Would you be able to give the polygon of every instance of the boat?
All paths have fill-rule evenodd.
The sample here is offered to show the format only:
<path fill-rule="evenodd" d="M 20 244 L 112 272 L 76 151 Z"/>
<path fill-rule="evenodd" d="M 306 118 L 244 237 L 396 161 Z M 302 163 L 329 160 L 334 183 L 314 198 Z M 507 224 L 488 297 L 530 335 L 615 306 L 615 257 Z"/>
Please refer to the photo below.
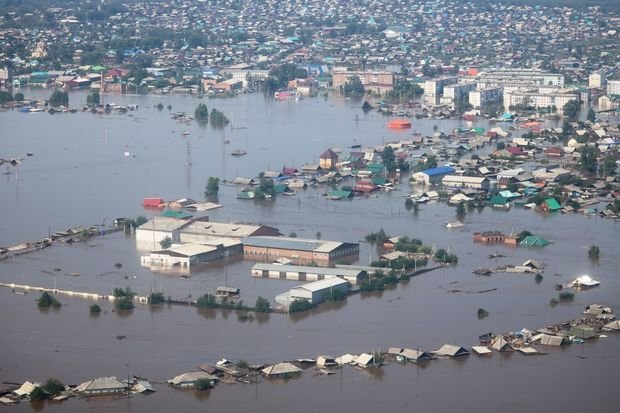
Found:
<path fill-rule="evenodd" d="M 357 149 L 361 148 L 361 144 L 355 144 L 348 147 L 351 149 Z"/>
<path fill-rule="evenodd" d="M 244 150 L 240 149 L 236 149 L 231 152 L 231 155 L 236 156 L 242 156 L 248 153 Z"/>
<path fill-rule="evenodd" d="M 187 131 L 183 131 L 182 134 L 182 136 L 188 136 L 190 133 Z"/>
<path fill-rule="evenodd" d="M 463 223 L 462 223 L 458 221 L 453 221 L 455 222 L 447 222 L 446 225 L 447 228 L 457 228 L 463 226 Z"/>

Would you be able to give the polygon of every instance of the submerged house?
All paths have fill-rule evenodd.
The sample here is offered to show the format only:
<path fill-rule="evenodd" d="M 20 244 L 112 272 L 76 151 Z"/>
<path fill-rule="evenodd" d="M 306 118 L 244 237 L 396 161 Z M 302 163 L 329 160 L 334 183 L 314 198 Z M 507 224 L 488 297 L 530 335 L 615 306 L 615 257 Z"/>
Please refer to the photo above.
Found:
<path fill-rule="evenodd" d="M 199 380 L 209 380 L 212 386 L 218 379 L 217 377 L 203 371 L 196 371 L 192 372 L 183 373 L 167 381 L 170 384 L 177 387 L 184 387 L 186 388 L 195 386 L 196 382 Z"/>
<path fill-rule="evenodd" d="M 533 235 L 529 235 L 519 242 L 520 247 L 521 246 L 528 247 L 543 247 L 549 245 L 551 242 L 539 236 Z"/>
<path fill-rule="evenodd" d="M 463 347 L 449 344 L 445 344 L 438 350 L 434 352 L 435 355 L 441 357 L 456 357 L 469 355 L 469 351 Z"/>
<path fill-rule="evenodd" d="M 128 386 L 118 380 L 113 376 L 108 377 L 104 377 L 91 380 L 77 386 L 76 391 L 81 394 L 94 396 L 95 395 L 102 395 L 122 393 L 128 391 Z"/>
<path fill-rule="evenodd" d="M 277 363 L 273 365 L 267 367 L 261 370 L 262 373 L 268 376 L 291 375 L 299 374 L 303 371 L 301 369 L 288 362 L 284 362 L 280 363 Z"/>

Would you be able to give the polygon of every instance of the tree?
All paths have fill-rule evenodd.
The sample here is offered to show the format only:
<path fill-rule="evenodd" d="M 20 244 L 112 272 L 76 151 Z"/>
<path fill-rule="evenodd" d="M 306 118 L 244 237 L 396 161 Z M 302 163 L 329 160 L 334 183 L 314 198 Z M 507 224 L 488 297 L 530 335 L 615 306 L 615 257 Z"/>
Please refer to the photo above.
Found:
<path fill-rule="evenodd" d="M 202 378 L 195 381 L 195 388 L 198 390 L 202 391 L 207 390 L 213 388 L 212 380 L 204 378 Z"/>
<path fill-rule="evenodd" d="M 563 112 L 566 117 L 570 119 L 575 120 L 577 117 L 578 111 L 579 113 L 580 106 L 579 102 L 576 100 L 572 100 L 568 102 L 563 106 Z"/>
<path fill-rule="evenodd" d="M 270 304 L 269 300 L 259 296 L 256 301 L 255 307 L 255 311 L 258 312 L 263 313 L 267 313 L 271 311 Z"/>
<path fill-rule="evenodd" d="M 64 92 L 60 90 L 55 90 L 52 94 L 49 99 L 49 104 L 53 107 L 64 106 L 68 106 L 69 101 L 69 97 L 67 92 Z"/>
<path fill-rule="evenodd" d="M 589 146 L 584 146 L 581 151 L 579 164 L 581 169 L 587 172 L 596 173 L 597 169 L 597 157 L 596 148 Z"/>
<path fill-rule="evenodd" d="M 598 259 L 600 254 L 600 248 L 596 245 L 592 245 L 589 247 L 588 254 L 589 258 L 594 259 Z"/>
<path fill-rule="evenodd" d="M 322 233 L 319 231 L 317 231 L 315 235 L 316 239 L 319 240 L 322 238 Z"/>
<path fill-rule="evenodd" d="M 169 236 L 165 236 L 159 243 L 162 249 L 167 249 L 171 247 L 172 245 L 172 240 Z"/>
<path fill-rule="evenodd" d="M 396 164 L 394 151 L 392 147 L 388 145 L 389 146 L 386 146 L 382 154 L 382 158 L 384 165 L 386 168 L 388 172 L 394 172 L 396 169 Z"/>
<path fill-rule="evenodd" d="M 364 85 L 363 85 L 359 76 L 353 76 L 349 81 L 344 84 L 343 91 L 345 96 L 358 95 L 364 95 L 365 91 Z"/>
<path fill-rule="evenodd" d="M 207 293 L 200 297 L 198 299 L 196 302 L 196 306 L 200 308 L 217 308 L 217 302 L 216 297 L 212 295 Z"/>
<path fill-rule="evenodd" d="M 215 177 L 209 177 L 205 188 L 204 194 L 205 198 L 213 197 L 218 195 L 219 189 L 219 178 Z"/>
<path fill-rule="evenodd" d="M 41 296 L 37 301 L 37 303 L 38 307 L 43 308 L 47 308 L 52 307 L 57 308 L 61 306 L 61 303 L 53 296 L 49 293 L 47 292 L 43 292 Z"/>
<path fill-rule="evenodd" d="M 55 378 L 48 378 L 48 379 L 42 387 L 43 390 L 49 394 L 53 396 L 55 396 L 59 394 L 65 390 L 65 385 L 59 380 Z"/>
<path fill-rule="evenodd" d="M 202 103 L 200 103 L 195 110 L 194 115 L 195 119 L 200 122 L 203 123 L 207 123 L 209 119 L 209 113 L 208 109 L 206 105 Z"/>
<path fill-rule="evenodd" d="M 14 97 L 15 101 L 19 102 L 23 102 L 24 101 L 24 97 L 23 93 L 19 92 L 14 95 Z"/>
<path fill-rule="evenodd" d="M 94 106 L 98 106 L 100 103 L 100 97 L 99 92 L 95 90 L 96 91 L 91 92 L 87 97 L 87 105 Z"/>
<path fill-rule="evenodd" d="M 92 304 L 89 309 L 90 313 L 93 314 L 99 314 L 101 311 L 101 307 L 97 304 Z"/>
<path fill-rule="evenodd" d="M 289 306 L 289 313 L 301 312 L 306 311 L 314 307 L 310 302 L 304 299 L 295 299 Z"/>
<path fill-rule="evenodd" d="M 3 104 L 14 101 L 15 100 L 13 96 L 9 92 L 5 91 L 0 91 L 0 104 Z"/>
<path fill-rule="evenodd" d="M 149 304 L 153 305 L 157 305 L 162 304 L 165 302 L 165 298 L 162 292 L 154 292 L 149 295 Z"/>
<path fill-rule="evenodd" d="M 35 387 L 34 389 L 29 396 L 31 401 L 41 401 L 46 400 L 49 396 L 46 392 L 39 387 Z"/>
<path fill-rule="evenodd" d="M 137 294 L 128 287 L 124 288 L 126 289 L 118 288 L 114 288 L 113 291 L 113 296 L 117 298 L 132 298 Z"/>
<path fill-rule="evenodd" d="M 211 112 L 210 115 L 210 121 L 212 126 L 220 128 L 226 126 L 230 122 L 226 116 L 220 111 L 214 108 Z"/>
<path fill-rule="evenodd" d="M 596 119 L 596 115 L 593 109 L 594 108 L 589 108 L 587 116 L 587 120 L 593 123 L 594 123 Z"/>
<path fill-rule="evenodd" d="M 138 227 L 148 222 L 148 219 L 146 217 L 142 216 L 138 216 L 134 221 L 135 222 L 135 226 Z"/>
<path fill-rule="evenodd" d="M 458 216 L 462 216 L 466 214 L 466 210 L 464 202 L 460 202 L 459 204 L 458 202 L 456 209 L 456 213 Z"/>
<path fill-rule="evenodd" d="M 616 160 L 613 155 L 609 154 L 603 159 L 603 162 L 602 171 L 605 176 L 608 176 L 615 175 L 617 167 Z"/>
<path fill-rule="evenodd" d="M 114 304 L 116 309 L 119 310 L 126 310 L 124 311 L 132 310 L 134 307 L 133 299 L 130 297 L 123 297 L 115 300 Z"/>

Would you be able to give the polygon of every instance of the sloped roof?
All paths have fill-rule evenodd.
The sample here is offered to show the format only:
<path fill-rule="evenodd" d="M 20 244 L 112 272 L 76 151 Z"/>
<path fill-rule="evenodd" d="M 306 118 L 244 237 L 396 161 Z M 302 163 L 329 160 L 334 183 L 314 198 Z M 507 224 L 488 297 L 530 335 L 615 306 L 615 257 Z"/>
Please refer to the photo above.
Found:
<path fill-rule="evenodd" d="M 286 362 L 278 363 L 267 367 L 261 370 L 264 374 L 270 376 L 286 374 L 293 374 L 300 373 L 302 370 L 290 363 Z"/>
<path fill-rule="evenodd" d="M 96 392 L 113 391 L 123 389 L 128 387 L 113 376 L 109 377 L 103 377 L 94 379 L 86 382 L 79 385 L 76 390 L 79 392 Z"/>
<path fill-rule="evenodd" d="M 539 246 L 542 247 L 550 244 L 550 241 L 547 240 L 539 236 L 534 235 L 530 235 L 523 239 L 519 244 L 519 245 L 529 247 L 535 246 Z"/>
<path fill-rule="evenodd" d="M 438 350 L 434 352 L 438 356 L 447 356 L 454 357 L 458 356 L 467 355 L 469 354 L 469 351 L 462 347 L 454 345 L 446 344 L 445 344 Z"/>
<path fill-rule="evenodd" d="M 217 377 L 209 374 L 203 371 L 197 371 L 193 372 L 188 372 L 178 375 L 171 379 L 166 382 L 173 385 L 188 384 L 194 383 L 198 380 L 202 379 L 211 380 L 217 380 Z"/>

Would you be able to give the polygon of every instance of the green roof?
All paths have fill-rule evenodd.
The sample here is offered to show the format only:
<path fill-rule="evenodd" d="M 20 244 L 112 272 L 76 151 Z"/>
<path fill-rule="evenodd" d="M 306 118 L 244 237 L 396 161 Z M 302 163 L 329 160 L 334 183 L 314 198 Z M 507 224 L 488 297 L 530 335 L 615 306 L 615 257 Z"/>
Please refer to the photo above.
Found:
<path fill-rule="evenodd" d="M 534 235 L 530 235 L 525 238 L 521 241 L 519 245 L 527 247 L 543 247 L 550 244 L 551 243 L 547 240 L 539 236 Z"/>
<path fill-rule="evenodd" d="M 288 190 L 288 185 L 284 184 L 275 184 L 274 186 L 274 190 L 276 194 L 279 194 L 284 192 Z"/>
<path fill-rule="evenodd" d="M 490 205 L 503 205 L 507 203 L 509 199 L 500 195 L 496 195 L 492 197 L 489 202 Z"/>
<path fill-rule="evenodd" d="M 384 185 L 388 182 L 387 181 L 385 178 L 381 177 L 376 177 L 376 176 L 371 179 L 371 180 L 374 185 Z"/>
<path fill-rule="evenodd" d="M 327 194 L 330 198 L 335 199 L 341 199 L 345 198 L 345 199 L 350 197 L 352 193 L 351 191 L 339 190 L 332 190 L 327 193 Z"/>
<path fill-rule="evenodd" d="M 180 211 L 168 209 L 162 212 L 161 216 L 165 217 L 183 219 L 187 219 L 192 218 L 192 215 L 182 211 Z"/>
<path fill-rule="evenodd" d="M 561 209 L 561 205 L 558 203 L 556 199 L 552 198 L 549 198 L 545 200 L 545 204 L 546 204 L 549 210 L 554 211 Z"/>

